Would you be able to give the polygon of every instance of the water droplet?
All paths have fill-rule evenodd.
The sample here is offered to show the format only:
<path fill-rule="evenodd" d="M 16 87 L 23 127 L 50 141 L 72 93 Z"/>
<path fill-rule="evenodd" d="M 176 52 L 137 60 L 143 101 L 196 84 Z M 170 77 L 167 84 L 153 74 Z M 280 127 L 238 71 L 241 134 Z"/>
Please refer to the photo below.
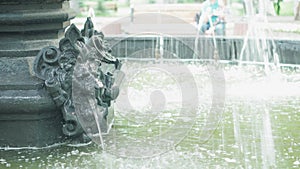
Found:
<path fill-rule="evenodd" d="M 225 158 L 224 159 L 225 161 L 231 163 L 235 163 L 237 161 L 235 159 Z"/>
<path fill-rule="evenodd" d="M 297 161 L 293 162 L 294 165 L 300 165 L 300 161 L 299 160 L 295 160 Z"/>
<path fill-rule="evenodd" d="M 79 150 L 74 150 L 70 153 L 73 155 L 78 155 L 79 154 Z"/>

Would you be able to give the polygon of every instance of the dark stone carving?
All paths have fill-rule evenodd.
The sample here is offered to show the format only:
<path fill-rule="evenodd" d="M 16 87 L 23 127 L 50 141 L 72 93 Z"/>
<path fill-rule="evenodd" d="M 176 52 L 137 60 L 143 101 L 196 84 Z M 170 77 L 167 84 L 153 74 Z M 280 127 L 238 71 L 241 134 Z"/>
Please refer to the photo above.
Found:
<path fill-rule="evenodd" d="M 72 95 L 72 78 L 76 62 L 84 62 L 87 60 L 91 60 L 91 66 L 87 66 L 92 69 L 88 72 L 93 72 L 94 76 L 92 78 L 99 80 L 102 84 L 97 86 L 90 84 L 94 88 L 95 96 L 94 100 L 98 103 L 99 106 L 103 107 L 105 111 L 103 119 L 106 119 L 108 112 L 108 108 L 111 104 L 112 100 L 116 99 L 119 93 L 119 89 L 118 86 L 113 86 L 114 80 L 113 74 L 109 72 L 104 73 L 101 68 L 101 63 L 113 64 L 115 69 L 120 69 L 121 65 L 118 59 L 117 59 L 110 54 L 111 50 L 106 46 L 108 45 L 104 40 L 104 36 L 102 32 L 98 33 L 94 28 L 90 18 L 87 18 L 84 28 L 81 33 L 73 23 L 66 32 L 64 38 L 59 41 L 59 48 L 52 46 L 44 48 L 40 51 L 35 60 L 34 67 L 34 71 L 37 77 L 45 81 L 45 87 L 55 103 L 62 111 L 64 121 L 63 132 L 65 135 L 75 137 L 83 134 L 83 129 L 75 113 Z M 84 71 L 80 71 L 80 75 L 84 74 Z"/>

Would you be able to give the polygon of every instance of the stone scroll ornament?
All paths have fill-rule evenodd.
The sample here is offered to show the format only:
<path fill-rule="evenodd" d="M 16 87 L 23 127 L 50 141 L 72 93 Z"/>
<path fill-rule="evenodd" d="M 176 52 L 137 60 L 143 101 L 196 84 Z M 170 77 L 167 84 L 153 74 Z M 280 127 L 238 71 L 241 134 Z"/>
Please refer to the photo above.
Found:
<path fill-rule="evenodd" d="M 85 136 L 94 135 L 98 133 L 107 133 L 109 129 L 109 125 L 107 121 L 107 117 L 110 111 L 109 110 L 112 105 L 112 101 L 116 99 L 119 93 L 119 82 L 121 81 L 117 73 L 120 73 L 121 63 L 118 59 L 111 55 L 111 50 L 105 40 L 102 32 L 97 32 L 94 28 L 91 18 L 87 18 L 83 31 L 79 31 L 76 26 L 72 24 L 66 32 L 64 38 L 59 41 L 59 48 L 54 46 L 50 46 L 42 49 L 36 57 L 34 65 L 34 71 L 37 77 L 44 80 L 45 87 L 49 94 L 52 98 L 58 108 L 61 109 L 63 116 L 63 126 L 62 130 L 65 135 L 71 137 Z M 110 67 L 109 71 L 105 72 L 106 67 Z"/>

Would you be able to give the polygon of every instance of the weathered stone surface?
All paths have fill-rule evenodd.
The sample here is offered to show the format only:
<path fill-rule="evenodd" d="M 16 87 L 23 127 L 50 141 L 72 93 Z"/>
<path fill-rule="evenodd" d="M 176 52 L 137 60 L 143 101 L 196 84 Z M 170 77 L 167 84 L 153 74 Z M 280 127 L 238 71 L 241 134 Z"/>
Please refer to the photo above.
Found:
<path fill-rule="evenodd" d="M 79 31 L 73 23 L 66 32 L 64 38 L 60 40 L 59 47 L 51 46 L 42 49 L 36 57 L 33 67 L 36 76 L 40 79 L 44 81 L 44 86 L 58 108 L 60 108 L 63 116 L 63 125 L 62 130 L 64 135 L 76 140 L 78 137 L 83 138 L 87 136 L 92 138 L 99 133 L 98 125 L 102 133 L 108 133 L 110 124 L 108 118 L 109 110 L 111 107 L 111 101 L 115 99 L 119 93 L 119 86 L 114 84 L 115 79 L 114 75 L 115 71 L 119 72 L 121 65 L 118 59 L 111 55 L 103 34 L 94 30 L 93 23 L 89 17 L 83 30 Z M 114 68 L 112 72 L 103 70 L 102 64 L 110 65 Z M 84 122 L 79 119 L 89 119 L 88 123 Z M 98 120 L 96 118 L 94 113 L 97 113 Z M 90 129 L 85 133 L 84 130 L 88 128 Z M 95 123 L 97 120 L 99 123 Z"/>
<path fill-rule="evenodd" d="M 6 0 L 0 2 L 0 57 L 12 57 L 35 56 L 40 48 L 51 45 L 55 45 L 58 43 L 58 39 L 63 36 L 64 28 L 70 24 L 69 20 L 75 17 L 75 13 L 69 8 L 69 1 L 58 0 L 37 1 Z"/>
<path fill-rule="evenodd" d="M 69 2 L 64 0 L 2 0 L 0 3 L 0 93 L 0 147 L 9 146 L 17 147 L 22 146 L 44 146 L 62 141 L 62 114 L 53 101 L 45 89 L 43 81 L 39 79 L 34 75 L 33 68 L 34 56 L 44 47 L 51 45 L 58 45 L 59 40 L 64 34 L 64 30 L 70 24 L 70 19 L 75 16 L 69 7 Z"/>

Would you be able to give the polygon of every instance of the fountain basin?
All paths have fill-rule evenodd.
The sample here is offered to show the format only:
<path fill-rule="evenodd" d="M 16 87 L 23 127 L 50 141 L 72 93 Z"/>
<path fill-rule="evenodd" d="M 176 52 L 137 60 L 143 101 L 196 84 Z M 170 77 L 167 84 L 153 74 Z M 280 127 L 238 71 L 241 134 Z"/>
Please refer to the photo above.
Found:
<path fill-rule="evenodd" d="M 170 36 L 166 35 L 163 39 L 163 50 L 168 51 L 177 55 L 172 58 L 174 59 L 178 58 L 181 59 L 192 60 L 194 59 L 203 61 L 213 59 L 214 50 L 213 39 L 212 37 L 200 37 L 198 40 L 198 46 L 195 47 L 195 36 Z M 134 37 L 130 36 L 125 37 L 111 36 L 107 37 L 107 41 L 112 45 L 112 55 L 122 58 L 137 58 L 144 59 L 155 58 L 155 50 L 159 49 L 159 36 L 148 36 L 139 35 Z M 271 50 L 275 49 L 279 56 L 279 60 L 282 65 L 287 64 L 300 64 L 300 58 L 297 54 L 300 50 L 300 41 L 296 40 L 280 39 L 267 39 L 267 42 Z M 220 59 L 220 60 L 231 61 L 235 61 L 239 59 L 244 42 L 244 37 L 226 37 L 216 37 L 217 47 Z M 257 62 L 262 62 L 263 59 L 256 56 L 260 55 L 256 51 L 252 51 L 251 56 L 243 59 L 250 64 Z M 269 62 L 273 62 L 273 57 L 269 55 Z M 142 56 L 139 52 L 139 56 L 135 55 L 138 51 L 142 51 L 143 49 Z M 165 55 L 164 59 L 170 59 L 170 56 Z M 195 58 L 195 52 L 197 56 Z"/>
<path fill-rule="evenodd" d="M 4 133 L 1 142 L 3 146 L 44 146 L 63 141 L 65 138 L 62 133 L 63 118 L 61 113 L 44 87 L 44 82 L 34 76 L 32 66 L 34 61 L 34 57 L 27 57 L 25 58 L 2 58 L 0 65 L 1 70 L 0 74 L 2 79 L 0 84 L 1 94 L 0 96 L 1 104 L 0 118 L 1 132 Z M 195 51 L 195 37 L 164 37 L 162 49 L 170 54 L 166 53 L 162 56 L 157 56 L 158 44 L 160 44 L 159 39 L 155 36 L 119 37 L 105 37 L 112 47 L 112 55 L 122 59 L 129 59 L 152 60 L 164 59 L 175 60 L 180 59 L 184 61 L 213 61 L 213 53 L 214 49 L 212 37 L 201 37 Z M 220 60 L 230 64 L 231 63 L 235 64 L 239 57 L 243 43 L 243 38 L 223 37 L 216 38 Z M 280 39 L 275 39 L 276 50 L 279 54 L 279 58 L 281 66 L 289 65 L 290 66 L 297 66 L 300 62 L 300 57 L 296 56 L 300 49 L 300 41 L 296 41 Z M 249 61 L 243 61 L 247 64 L 262 64 L 262 58 L 253 58 Z M 267 41 L 272 49 L 274 47 L 270 39 Z M 270 57 L 268 61 L 272 62 L 274 58 Z M 176 53 L 176 55 L 171 55 L 170 53 Z M 11 65 L 19 65 L 17 67 Z M 14 133 L 21 133 L 17 135 Z"/>
<path fill-rule="evenodd" d="M 275 166 L 272 168 L 299 168 L 299 134 L 297 130 L 299 126 L 299 82 L 279 82 L 274 79 L 265 76 L 263 69 L 255 65 L 246 65 L 241 67 L 227 64 L 220 66 L 226 79 L 226 93 L 224 110 L 222 114 L 222 119 L 211 137 L 204 143 L 201 136 L 203 131 L 210 131 L 203 128 L 211 107 L 209 91 L 211 82 L 205 71 L 207 64 L 180 62 L 175 63 L 170 61 L 169 66 L 178 66 L 183 65 L 190 69 L 198 86 L 199 98 L 199 111 L 192 127 L 182 124 L 181 119 L 186 119 L 188 116 L 180 116 L 179 112 L 181 104 L 176 104 L 178 89 L 177 85 L 184 81 L 174 83 L 174 79 L 165 72 L 149 68 L 161 64 L 154 61 L 128 60 L 122 65 L 126 72 L 127 83 L 122 85 L 120 97 L 127 87 L 130 101 L 136 111 L 125 111 L 118 105 L 121 100 L 117 100 L 115 111 L 116 115 L 112 132 L 105 136 L 106 143 L 104 152 L 98 145 L 91 144 L 83 146 L 77 145 L 64 145 L 50 148 L 38 149 L 27 148 L 19 150 L 0 150 L 1 159 L 0 166 L 5 167 L 6 165 L 16 168 L 23 166 L 23 168 L 35 168 L 39 166 L 53 168 L 60 167 L 103 168 L 108 166 L 124 168 L 140 168 L 144 167 L 151 168 L 185 166 L 192 168 L 196 166 L 207 166 L 217 168 L 231 168 L 242 167 L 261 168 L 265 166 Z M 155 94 L 158 90 L 165 94 L 166 108 L 159 113 L 146 111 L 138 109 L 141 103 L 147 103 L 149 97 L 148 93 L 155 90 L 154 96 L 161 96 Z M 176 129 L 176 133 L 185 133 L 183 139 L 176 140 L 176 145 L 159 144 L 164 142 L 174 129 Z M 153 150 L 160 148 L 164 153 L 146 158 L 137 158 L 147 156 Z M 140 151 L 148 151 L 144 154 Z M 298 75 L 295 70 L 294 75 Z M 124 154 L 128 156 L 124 158 Z"/>

